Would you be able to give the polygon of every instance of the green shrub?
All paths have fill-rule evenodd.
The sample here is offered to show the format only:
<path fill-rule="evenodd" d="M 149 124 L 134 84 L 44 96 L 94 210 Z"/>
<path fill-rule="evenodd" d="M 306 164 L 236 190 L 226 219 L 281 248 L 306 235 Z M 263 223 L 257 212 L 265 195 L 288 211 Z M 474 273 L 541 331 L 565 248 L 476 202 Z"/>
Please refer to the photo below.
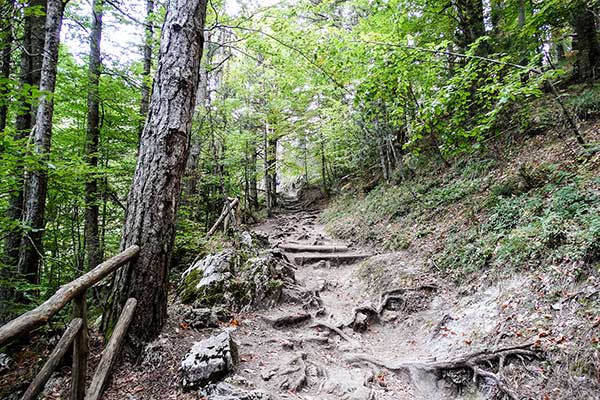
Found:
<path fill-rule="evenodd" d="M 585 120 L 596 118 L 600 113 L 600 88 L 596 86 L 596 87 L 585 89 L 580 94 L 573 96 L 568 99 L 567 103 L 578 117 Z"/>

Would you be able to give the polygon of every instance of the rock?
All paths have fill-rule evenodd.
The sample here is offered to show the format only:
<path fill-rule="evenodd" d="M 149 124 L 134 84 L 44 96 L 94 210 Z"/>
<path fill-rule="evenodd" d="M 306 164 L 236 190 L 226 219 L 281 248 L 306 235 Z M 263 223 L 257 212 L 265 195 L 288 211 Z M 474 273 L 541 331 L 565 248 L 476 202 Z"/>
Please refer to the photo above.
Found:
<path fill-rule="evenodd" d="M 253 254 L 240 250 L 235 251 L 230 249 L 220 253 L 208 256 L 193 265 L 184 272 L 178 292 L 183 303 L 194 303 L 194 308 L 211 307 L 218 305 L 237 310 L 252 308 L 262 308 L 271 306 L 280 301 L 284 285 L 295 281 L 294 271 L 285 255 L 279 251 L 265 251 L 258 255 Z"/>
<path fill-rule="evenodd" d="M 143 351 L 142 356 L 142 366 L 146 369 L 153 370 L 159 367 L 163 363 L 165 359 L 164 354 L 168 351 L 169 347 L 169 340 L 166 338 L 160 338 L 156 340 L 147 344 Z"/>
<path fill-rule="evenodd" d="M 353 368 L 349 369 L 337 367 L 328 368 L 328 373 L 322 387 L 324 392 L 328 393 L 335 396 L 335 398 L 346 400 L 369 400 L 373 398 L 373 391 L 365 386 L 374 379 L 373 371 L 367 371 Z"/>
<path fill-rule="evenodd" d="M 8 370 L 10 366 L 12 363 L 12 359 L 7 355 L 3 353 L 0 353 L 0 373 L 3 373 Z"/>
<path fill-rule="evenodd" d="M 195 343 L 187 354 L 182 362 L 180 371 L 182 378 L 182 385 L 184 390 L 193 390 L 218 381 L 222 379 L 229 373 L 233 371 L 238 362 L 238 355 L 237 346 L 227 331 L 226 331 L 199 342 Z"/>
<path fill-rule="evenodd" d="M 352 325 L 353 330 L 357 332 L 364 332 L 368 329 L 369 323 L 369 316 L 368 316 L 363 313 L 357 313 L 354 323 Z"/>
<path fill-rule="evenodd" d="M 217 384 L 212 384 L 207 386 L 199 392 L 201 398 L 204 397 L 208 400 L 270 400 L 271 396 L 265 392 L 254 390 L 250 391 L 236 387 L 227 383 L 221 383 Z"/>
<path fill-rule="evenodd" d="M 232 316 L 230 312 L 220 307 L 215 307 L 211 308 L 192 308 L 185 313 L 185 320 L 191 327 L 195 329 L 214 328 L 219 326 L 219 322 L 226 322 L 230 320 Z"/>

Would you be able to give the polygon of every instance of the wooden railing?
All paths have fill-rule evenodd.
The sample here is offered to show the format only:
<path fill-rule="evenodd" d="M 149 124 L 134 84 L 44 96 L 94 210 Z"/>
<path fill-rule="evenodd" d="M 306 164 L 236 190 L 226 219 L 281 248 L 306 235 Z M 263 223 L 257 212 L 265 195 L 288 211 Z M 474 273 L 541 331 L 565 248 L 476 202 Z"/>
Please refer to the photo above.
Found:
<path fill-rule="evenodd" d="M 0 347 L 11 340 L 45 324 L 56 314 L 71 301 L 73 302 L 73 318 L 57 345 L 24 394 L 21 400 L 33 400 L 42 392 L 43 388 L 65 354 L 72 346 L 73 352 L 71 400 L 97 400 L 101 396 L 129 325 L 133 317 L 137 301 L 132 298 L 127 301 L 99 364 L 86 395 L 87 361 L 89 352 L 88 343 L 88 336 L 86 291 L 101 280 L 127 263 L 139 253 L 139 247 L 134 245 L 108 260 L 82 276 L 59 288 L 57 292 L 41 305 L 0 327 Z"/>

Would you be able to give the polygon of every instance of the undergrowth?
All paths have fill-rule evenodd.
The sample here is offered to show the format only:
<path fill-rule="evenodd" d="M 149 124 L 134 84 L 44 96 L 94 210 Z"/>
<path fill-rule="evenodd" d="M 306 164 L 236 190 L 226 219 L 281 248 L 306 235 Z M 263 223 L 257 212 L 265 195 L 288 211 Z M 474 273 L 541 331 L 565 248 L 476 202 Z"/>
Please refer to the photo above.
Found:
<path fill-rule="evenodd" d="M 510 162 L 502 166 L 495 158 L 466 161 L 443 173 L 420 174 L 411 180 L 395 185 L 382 185 L 365 195 L 348 194 L 339 199 L 321 215 L 328 230 L 333 235 L 388 251 L 429 249 L 432 263 L 459 282 L 478 272 L 489 271 L 496 275 L 567 262 L 582 262 L 592 266 L 600 261 L 600 182 L 597 167 L 593 162 L 550 162 L 536 163 L 533 159 L 516 168 Z"/>

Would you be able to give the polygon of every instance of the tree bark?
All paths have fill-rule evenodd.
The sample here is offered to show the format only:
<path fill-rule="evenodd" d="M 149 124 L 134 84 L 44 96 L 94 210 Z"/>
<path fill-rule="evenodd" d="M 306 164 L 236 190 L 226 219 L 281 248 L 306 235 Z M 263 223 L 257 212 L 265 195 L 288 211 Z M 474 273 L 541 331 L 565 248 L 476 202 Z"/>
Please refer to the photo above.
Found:
<path fill-rule="evenodd" d="M 151 90 L 151 82 L 150 77 L 151 77 L 154 30 L 153 22 L 155 0 L 146 0 L 146 10 L 147 14 L 146 19 L 143 64 L 143 68 L 142 95 L 140 107 L 140 114 L 143 122 L 140 124 L 139 135 L 141 137 L 149 109 Z"/>
<path fill-rule="evenodd" d="M 249 198 L 248 200 L 250 208 L 253 211 L 258 209 L 258 201 L 257 178 L 257 149 L 256 142 L 254 138 L 249 140 L 248 145 L 249 161 L 248 166 L 248 192 Z"/>
<path fill-rule="evenodd" d="M 277 207 L 277 147 L 278 139 L 271 131 L 271 135 L 268 140 L 268 158 L 267 156 L 268 164 L 268 171 L 270 179 L 270 204 L 271 208 Z"/>
<path fill-rule="evenodd" d="M 11 1 L 2 6 L 1 12 L 2 12 L 0 24 L 1 30 L 2 47 L 0 49 L 0 78 L 6 82 L 6 87 L 4 83 L 0 83 L 0 132 L 4 131 L 7 125 L 9 96 L 8 81 L 10 77 L 11 67 L 11 56 L 13 36 L 12 35 L 12 17 L 14 10 L 14 3 Z M 8 284 L 7 280 L 10 280 L 11 274 L 8 267 L 12 264 L 9 259 L 6 259 L 6 265 L 0 265 L 0 327 L 11 318 L 10 311 L 10 305 L 13 295 L 12 285 Z"/>
<path fill-rule="evenodd" d="M 5 82 L 0 84 L 0 132 L 4 131 L 7 125 L 8 111 L 8 98 L 9 92 L 7 83 L 10 78 L 11 66 L 11 57 L 13 36 L 12 33 L 12 20 L 14 8 L 13 0 L 7 2 L 1 6 L 0 25 L 0 37 L 2 43 L 0 49 L 0 77 Z"/>
<path fill-rule="evenodd" d="M 38 159 L 38 164 L 30 173 L 27 183 L 27 193 L 23 216 L 23 223 L 30 229 L 22 237 L 19 256 L 18 271 L 31 283 L 38 283 L 39 277 L 39 263 L 43 254 L 42 241 L 45 225 L 44 216 L 48 182 L 47 165 L 49 160 L 52 130 L 52 121 L 54 109 L 53 95 L 56 81 L 59 42 L 63 13 L 63 4 L 61 0 L 49 0 L 47 6 L 45 31 L 46 31 L 40 82 L 41 95 L 38 106 L 33 134 L 34 149 Z"/>
<path fill-rule="evenodd" d="M 457 15 L 458 25 L 457 44 L 461 51 L 464 52 L 481 37 L 485 35 L 484 12 L 482 0 L 453 0 L 454 7 Z M 487 47 L 484 43 L 478 50 L 478 55 L 485 56 L 488 52 Z"/>
<path fill-rule="evenodd" d="M 18 142 L 23 140 L 29 135 L 33 125 L 33 116 L 37 110 L 32 106 L 31 91 L 32 87 L 39 87 L 43 48 L 44 44 L 44 31 L 45 17 L 37 15 L 37 13 L 28 13 L 24 20 L 23 39 L 20 61 L 19 81 L 21 96 L 19 100 L 19 110 L 16 116 L 16 131 L 14 139 Z M 19 163 L 15 169 L 16 187 L 9 195 L 7 213 L 7 217 L 14 221 L 22 221 L 24 202 L 24 172 L 22 163 Z M 19 256 L 19 251 L 22 235 L 22 230 L 14 227 L 8 234 L 4 243 L 4 263 L 8 266 L 16 266 Z M 46 8 L 46 0 L 33 0 L 28 3 L 27 8 L 40 8 L 44 12 Z M 24 156 L 19 153 L 19 157 Z"/>
<path fill-rule="evenodd" d="M 205 109 L 208 93 L 208 86 L 209 74 L 207 68 L 201 64 L 198 87 L 196 93 L 196 121 L 200 120 L 200 126 L 197 133 L 190 134 L 190 150 L 186 166 L 182 199 L 183 204 L 189 205 L 193 196 L 197 195 L 198 177 L 198 164 L 202 148 L 202 144 L 200 139 L 201 123 L 205 115 Z M 207 31 L 204 34 L 204 46 L 206 47 L 208 36 Z M 205 57 L 209 56 L 205 47 L 203 50 Z"/>
<path fill-rule="evenodd" d="M 88 100 L 86 143 L 85 150 L 87 163 L 91 173 L 86 183 L 85 201 L 86 205 L 85 226 L 85 241 L 87 256 L 87 270 L 91 270 L 101 262 L 99 230 L 98 226 L 99 214 L 99 198 L 97 173 L 100 132 L 99 87 L 99 82 L 101 71 L 101 40 L 102 34 L 103 0 L 94 0 L 92 6 L 92 25 L 90 37 L 90 55 L 88 75 Z"/>
<path fill-rule="evenodd" d="M 158 334 L 166 319 L 167 307 L 168 272 L 174 245 L 176 213 L 180 195 L 182 177 L 184 173 L 189 151 L 189 141 L 199 75 L 199 64 L 203 50 L 203 33 L 207 0 L 171 0 L 168 6 L 162 33 L 159 58 L 152 93 L 148 119 L 141 137 L 137 165 L 129 196 L 121 247 L 125 248 L 133 244 L 139 244 L 141 248 L 138 258 L 116 275 L 108 309 L 103 321 L 104 333 L 111 331 L 127 299 L 132 297 L 138 300 L 138 308 L 127 338 L 127 349 L 134 354 L 139 353 L 143 342 L 153 339 Z"/>
<path fill-rule="evenodd" d="M 596 21 L 594 13 L 583 1 L 574 11 L 573 20 L 574 35 L 573 42 L 573 49 L 576 53 L 575 73 L 578 80 L 582 82 L 594 80 L 598 62 L 600 58 L 600 47 L 598 42 L 597 33 Z"/>

